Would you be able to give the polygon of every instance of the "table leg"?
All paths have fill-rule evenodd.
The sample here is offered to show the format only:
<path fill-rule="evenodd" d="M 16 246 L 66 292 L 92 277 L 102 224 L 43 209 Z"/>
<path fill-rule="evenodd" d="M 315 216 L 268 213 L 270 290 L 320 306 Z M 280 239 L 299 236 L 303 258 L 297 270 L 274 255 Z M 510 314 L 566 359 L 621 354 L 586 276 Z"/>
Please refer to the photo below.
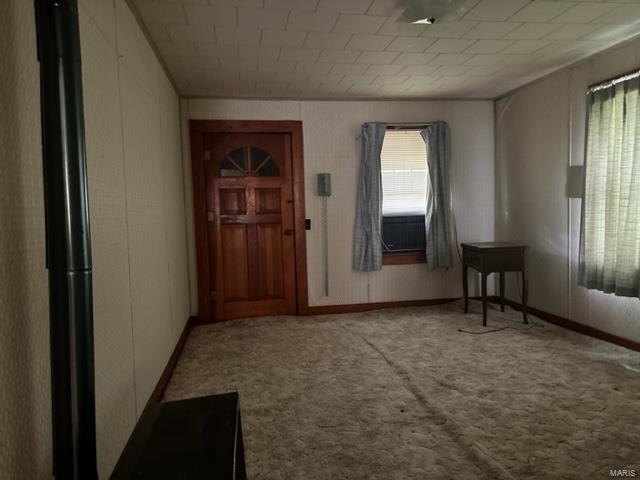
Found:
<path fill-rule="evenodd" d="M 522 311 L 524 323 L 526 324 L 528 323 L 527 312 L 528 290 L 528 285 L 527 280 L 526 271 L 527 270 L 523 269 L 522 274 Z"/>
<path fill-rule="evenodd" d="M 482 302 L 483 322 L 483 326 L 487 326 L 487 274 L 483 273 L 481 275 L 481 286 Z"/>
<path fill-rule="evenodd" d="M 465 263 L 462 267 L 462 275 L 464 302 L 464 314 L 468 313 L 468 305 L 469 301 L 468 296 L 468 268 L 466 264 Z"/>
<path fill-rule="evenodd" d="M 499 290 L 500 300 L 501 312 L 505 312 L 504 305 L 505 283 L 505 273 L 503 272 L 499 272 Z"/>

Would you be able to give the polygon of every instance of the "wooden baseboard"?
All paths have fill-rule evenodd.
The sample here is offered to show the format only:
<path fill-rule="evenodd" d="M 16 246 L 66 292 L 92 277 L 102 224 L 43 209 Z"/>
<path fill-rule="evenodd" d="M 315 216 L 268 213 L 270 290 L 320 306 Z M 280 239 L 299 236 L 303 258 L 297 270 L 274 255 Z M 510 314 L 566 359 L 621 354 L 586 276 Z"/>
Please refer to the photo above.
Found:
<path fill-rule="evenodd" d="M 191 316 L 187 321 L 182 332 L 170 357 L 157 383 L 148 400 L 145 408 L 151 404 L 160 402 L 171 378 L 174 369 L 182 352 L 187 339 L 191 330 L 194 325 L 198 324 L 198 318 Z"/>
<path fill-rule="evenodd" d="M 630 349 L 636 351 L 640 351 L 640 343 L 611 334 L 590 326 L 582 324 L 566 318 L 562 317 L 528 306 L 527 312 L 545 321 L 576 332 Z M 505 299 L 505 304 L 519 311 L 523 309 L 520 303 Z M 499 297 L 490 297 L 489 300 L 494 303 L 500 303 Z"/>
<path fill-rule="evenodd" d="M 337 305 L 310 306 L 300 315 L 320 315 L 333 314 L 356 313 L 383 309 L 404 307 L 421 306 L 431 306 L 449 303 L 460 299 L 458 298 L 444 298 L 442 299 L 432 299 L 388 302 L 381 302 Z"/>

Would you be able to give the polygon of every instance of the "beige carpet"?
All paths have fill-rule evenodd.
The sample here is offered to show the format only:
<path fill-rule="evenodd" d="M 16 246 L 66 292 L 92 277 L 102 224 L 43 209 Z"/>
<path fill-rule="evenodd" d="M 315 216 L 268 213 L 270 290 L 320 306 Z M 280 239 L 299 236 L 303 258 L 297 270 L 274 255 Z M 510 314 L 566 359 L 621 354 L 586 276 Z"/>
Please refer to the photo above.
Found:
<path fill-rule="evenodd" d="M 640 354 L 589 338 L 537 320 L 538 325 L 528 330 L 509 329 L 484 335 L 471 335 L 459 332 L 459 328 L 482 332 L 479 304 L 473 302 L 473 313 L 463 315 L 460 303 L 436 307 L 387 310 L 358 314 L 311 317 L 280 317 L 239 320 L 194 328 L 164 398 L 170 400 L 238 390 L 240 395 L 249 479 L 588 479 L 609 478 L 609 469 L 640 466 Z M 508 325 L 524 329 L 520 315 L 509 309 L 504 313 L 491 309 L 488 328 Z"/>

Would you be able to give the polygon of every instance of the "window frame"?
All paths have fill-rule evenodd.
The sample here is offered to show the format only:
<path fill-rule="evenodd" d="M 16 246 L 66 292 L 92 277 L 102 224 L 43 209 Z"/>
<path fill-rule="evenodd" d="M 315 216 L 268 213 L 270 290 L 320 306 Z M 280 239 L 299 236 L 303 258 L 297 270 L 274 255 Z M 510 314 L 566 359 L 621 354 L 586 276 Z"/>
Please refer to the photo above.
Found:
<path fill-rule="evenodd" d="M 399 251 L 385 251 L 384 246 L 383 245 L 382 260 L 382 265 L 402 265 L 421 264 L 426 263 L 426 253 L 424 249 L 407 250 Z M 421 131 L 421 128 L 414 126 L 409 126 L 405 127 L 401 126 L 387 126 L 386 131 L 390 130 L 395 131 L 400 130 Z M 382 220 L 384 223 L 384 214 Z M 405 215 L 408 216 L 416 216 L 414 215 Z"/>

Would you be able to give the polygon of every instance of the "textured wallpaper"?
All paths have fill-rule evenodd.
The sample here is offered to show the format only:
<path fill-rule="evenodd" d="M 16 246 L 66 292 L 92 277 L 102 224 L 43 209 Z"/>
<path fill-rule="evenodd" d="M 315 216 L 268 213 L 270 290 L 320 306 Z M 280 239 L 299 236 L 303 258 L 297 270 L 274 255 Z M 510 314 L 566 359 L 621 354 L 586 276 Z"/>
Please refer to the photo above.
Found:
<path fill-rule="evenodd" d="M 80 13 L 90 211 L 93 252 L 97 438 L 100 477 L 107 479 L 188 318 L 188 276 L 178 98 L 124 0 L 80 0 Z M 42 191 L 39 96 L 33 2 L 10 0 L 0 16 L 0 41 L 6 54 L 0 56 L 0 283 L 0 469 L 0 478 L 51 479 L 51 439 L 48 298 L 46 269 L 44 263 L 44 208 Z"/>
<path fill-rule="evenodd" d="M 0 18 L 0 43 L 3 47 L 0 57 L 0 338 L 0 478 L 23 479 L 51 478 L 50 460 L 51 444 L 48 297 L 44 239 L 44 213 L 40 129 L 39 74 L 36 53 L 33 1 L 11 0 L 3 3 Z"/>

